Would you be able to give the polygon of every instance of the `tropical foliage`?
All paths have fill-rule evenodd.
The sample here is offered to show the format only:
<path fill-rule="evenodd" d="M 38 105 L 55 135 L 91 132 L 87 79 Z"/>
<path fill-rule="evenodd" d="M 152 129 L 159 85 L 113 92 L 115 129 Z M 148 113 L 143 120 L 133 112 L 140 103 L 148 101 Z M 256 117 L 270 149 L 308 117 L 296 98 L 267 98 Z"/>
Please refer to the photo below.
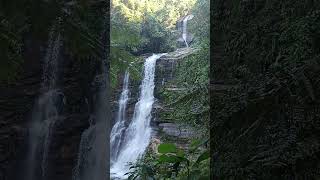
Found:
<path fill-rule="evenodd" d="M 126 1 L 124 0 L 113 0 L 111 6 L 111 46 L 111 74 L 115 76 L 129 68 L 132 78 L 140 78 L 141 66 L 142 66 L 141 59 L 136 56 L 147 53 L 168 52 L 175 50 L 176 43 L 175 24 L 177 20 L 190 11 L 191 8 L 195 2 L 195 0 L 185 0 L 181 1 L 173 0 L 164 0 L 160 1 L 154 0 L 149 1 L 133 0 Z M 113 78 L 112 84 L 115 85 L 117 78 Z"/>
<path fill-rule="evenodd" d="M 213 8 L 213 31 L 216 36 L 212 37 L 213 47 L 212 82 L 215 82 L 212 91 L 212 143 L 212 172 L 214 178 L 219 179 L 313 179 L 319 178 L 319 140 L 314 137 L 319 135 L 319 105 L 319 54 L 319 31 L 320 25 L 319 2 L 307 0 L 296 1 L 292 0 L 246 1 L 214 1 Z"/>
<path fill-rule="evenodd" d="M 74 1 L 70 2 L 60 1 L 52 1 L 38 0 L 32 1 L 24 0 L 2 1 L 0 6 L 1 30 L 1 63 L 0 78 L 2 82 L 7 83 L 15 79 L 19 73 L 19 68 L 24 61 L 23 54 L 24 50 L 29 44 L 28 40 L 37 41 L 41 41 L 41 46 L 46 46 L 46 42 L 51 31 L 55 29 L 63 38 L 63 44 L 68 54 L 75 59 L 89 59 L 89 57 L 93 57 L 97 59 L 106 59 L 106 49 L 107 40 L 102 38 L 101 34 L 107 33 L 104 27 L 108 22 L 107 19 L 108 10 L 105 1 Z"/>
<path fill-rule="evenodd" d="M 135 179 L 139 177 L 143 179 L 163 179 L 192 180 L 209 179 L 209 142 L 208 138 L 210 129 L 209 112 L 209 40 L 210 29 L 209 16 L 209 1 L 205 0 L 197 0 L 194 4 L 190 13 L 194 14 L 194 18 L 190 20 L 188 30 L 194 34 L 194 40 L 190 47 L 197 50 L 192 54 L 180 60 L 175 68 L 175 80 L 171 81 L 168 86 L 173 86 L 180 90 L 174 91 L 163 89 L 160 95 L 165 101 L 165 107 L 166 111 L 161 112 L 160 119 L 168 120 L 180 125 L 184 125 L 191 126 L 197 133 L 197 139 L 190 139 L 186 141 L 190 146 L 188 150 L 184 150 L 175 145 L 175 141 L 180 141 L 180 139 L 173 140 L 169 137 L 161 137 L 165 143 L 159 145 L 158 150 L 159 154 L 148 152 L 137 164 L 133 164 L 129 173 L 129 179 Z"/>
<path fill-rule="evenodd" d="M 209 180 L 209 150 L 204 150 L 199 148 L 203 143 L 207 143 L 207 140 L 203 142 L 198 141 L 194 141 L 191 145 L 190 149 L 186 154 L 183 150 L 178 148 L 173 144 L 169 143 L 165 143 L 158 146 L 158 154 L 148 153 L 146 157 L 136 164 L 131 166 L 132 171 L 128 173 L 128 179 L 133 180 L 139 178 L 143 180 L 155 179 L 163 180 L 167 179 L 188 180 Z"/>
<path fill-rule="evenodd" d="M 199 130 L 199 127 L 206 127 L 201 129 L 203 130 L 202 135 L 208 135 L 209 131 L 209 97 L 209 58 L 209 34 L 210 30 L 209 15 L 209 1 L 203 0 L 198 0 L 193 9 L 194 18 L 190 22 L 190 31 L 195 34 L 195 39 L 191 47 L 197 49 L 195 53 L 181 60 L 176 68 L 176 79 L 173 83 L 181 89 L 179 92 L 165 91 L 162 94 L 167 102 L 166 106 L 174 110 L 163 115 L 165 119 L 170 119 L 193 126 Z"/>

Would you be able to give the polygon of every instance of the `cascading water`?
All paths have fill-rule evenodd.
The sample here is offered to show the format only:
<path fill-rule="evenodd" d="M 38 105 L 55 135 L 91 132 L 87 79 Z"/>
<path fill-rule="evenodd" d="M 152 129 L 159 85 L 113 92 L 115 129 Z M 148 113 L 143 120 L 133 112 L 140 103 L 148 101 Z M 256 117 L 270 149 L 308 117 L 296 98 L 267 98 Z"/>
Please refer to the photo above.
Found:
<path fill-rule="evenodd" d="M 123 140 L 123 145 L 120 150 L 116 161 L 112 164 L 111 169 L 111 178 L 118 179 L 125 179 L 126 177 L 125 172 L 126 174 L 129 170 L 128 162 L 135 163 L 139 157 L 143 155 L 146 149 L 149 144 L 151 136 L 151 126 L 150 128 L 151 114 L 152 106 L 154 102 L 154 94 L 153 96 L 154 88 L 154 79 L 156 60 L 165 54 L 155 54 L 145 60 L 144 67 L 144 77 L 142 83 L 140 87 L 140 97 L 138 102 L 136 103 L 132 121 L 126 130 L 124 139 Z"/>
<path fill-rule="evenodd" d="M 107 138 L 105 122 L 106 120 L 107 114 L 103 113 L 107 110 L 108 99 L 106 99 L 106 93 L 109 89 L 107 85 L 107 71 L 104 63 L 102 61 L 102 74 L 98 75 L 95 80 L 95 84 L 98 89 L 96 96 L 95 110 L 89 119 L 90 126 L 82 133 L 80 142 L 77 162 L 75 167 L 73 171 L 72 180 L 106 180 L 108 176 L 107 169 L 107 148 L 106 142 L 109 141 Z"/>
<path fill-rule="evenodd" d="M 101 65 L 97 75 L 93 83 L 94 85 L 93 89 L 97 90 L 93 93 L 94 101 L 94 105 L 92 114 L 89 120 L 90 126 L 82 133 L 80 142 L 77 162 L 73 172 L 72 179 L 75 180 L 107 180 L 109 176 L 109 152 L 108 154 L 109 146 L 109 137 L 110 133 L 109 116 L 110 112 L 109 111 L 110 108 L 108 104 L 110 103 L 109 94 L 110 90 L 109 83 L 109 74 L 108 76 L 109 69 L 107 53 L 108 48 L 107 47 L 108 35 L 106 32 L 107 29 L 103 29 L 101 36 L 101 43 L 104 44 L 104 49 L 101 58 Z M 105 16 L 105 20 L 102 27 L 108 27 L 109 17 L 106 12 Z"/>
<path fill-rule="evenodd" d="M 91 143 L 90 139 L 90 135 L 92 136 L 93 131 L 95 126 L 94 126 L 93 122 L 93 118 L 92 115 L 89 119 L 90 125 L 91 126 L 82 133 L 79 147 L 79 151 L 78 156 L 77 163 L 74 170 L 72 180 L 76 180 L 85 179 L 87 175 L 85 174 L 86 170 L 85 169 L 88 165 L 88 154 L 90 149 Z"/>
<path fill-rule="evenodd" d="M 55 123 L 58 117 L 63 105 L 65 101 L 63 93 L 57 88 L 58 72 L 58 62 L 60 50 L 61 42 L 61 36 L 56 27 L 54 26 L 51 30 L 49 36 L 48 45 L 45 56 L 43 66 L 43 73 L 41 89 L 42 93 L 39 97 L 37 102 L 34 107 L 32 116 L 32 120 L 29 129 L 29 148 L 26 161 L 25 168 L 24 179 L 29 180 L 43 179 L 44 180 L 46 179 L 48 162 L 48 158 L 50 143 Z M 41 169 L 40 171 L 37 169 Z"/>
<path fill-rule="evenodd" d="M 187 21 L 192 19 L 194 16 L 192 15 L 187 15 L 183 20 L 182 36 L 182 37 L 186 45 L 186 47 L 189 47 L 187 40 Z"/>
<path fill-rule="evenodd" d="M 120 149 L 121 141 L 123 137 L 125 130 L 126 112 L 126 108 L 129 97 L 129 91 L 128 87 L 129 83 L 129 75 L 128 71 L 126 71 L 123 82 L 123 86 L 121 94 L 119 100 L 119 107 L 116 120 L 111 132 L 110 143 L 111 150 L 110 154 L 111 166 L 117 159 L 117 157 Z"/>

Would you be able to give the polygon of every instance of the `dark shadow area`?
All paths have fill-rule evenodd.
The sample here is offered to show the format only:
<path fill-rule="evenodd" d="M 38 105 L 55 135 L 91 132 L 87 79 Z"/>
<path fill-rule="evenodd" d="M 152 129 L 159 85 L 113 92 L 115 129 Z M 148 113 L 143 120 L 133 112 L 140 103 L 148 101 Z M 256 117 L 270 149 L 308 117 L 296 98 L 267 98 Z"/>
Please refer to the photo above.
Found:
<path fill-rule="evenodd" d="M 292 0 L 281 1 L 275 0 L 252 0 L 244 1 L 218 0 L 212 2 L 211 17 L 211 71 L 210 75 L 211 125 L 211 179 L 279 179 L 283 180 L 300 179 L 318 179 L 320 164 L 320 118 L 319 103 L 320 81 L 319 77 L 320 69 L 320 53 L 319 49 L 320 25 L 320 7 L 318 2 L 311 0 L 296 1 Z"/>

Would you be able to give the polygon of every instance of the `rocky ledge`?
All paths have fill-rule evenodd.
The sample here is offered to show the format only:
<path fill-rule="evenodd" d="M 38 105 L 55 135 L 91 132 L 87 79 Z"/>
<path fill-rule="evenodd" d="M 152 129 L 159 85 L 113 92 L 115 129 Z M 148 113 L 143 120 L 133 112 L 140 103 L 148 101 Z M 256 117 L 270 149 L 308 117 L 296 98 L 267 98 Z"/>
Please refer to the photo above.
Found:
<path fill-rule="evenodd" d="M 153 110 L 152 114 L 153 118 L 151 125 L 154 131 L 151 143 L 149 148 L 154 149 L 155 144 L 159 144 L 161 142 L 168 142 L 175 143 L 179 147 L 184 149 L 188 148 L 188 145 L 191 138 L 195 136 L 195 134 L 192 129 L 192 128 L 185 125 L 183 126 L 171 121 L 165 119 L 161 119 L 160 114 L 171 110 L 164 106 L 164 100 L 161 94 L 163 90 L 170 91 L 174 91 L 185 90 L 176 86 L 174 82 L 176 78 L 176 70 L 178 67 L 180 62 L 186 57 L 198 51 L 198 49 L 187 47 L 189 48 L 180 48 L 173 52 L 168 53 L 160 58 L 157 62 L 156 66 L 155 77 L 155 89 L 154 93 L 156 100 L 153 106 Z"/>
<path fill-rule="evenodd" d="M 196 52 L 197 50 L 198 52 L 198 49 L 189 47 L 185 47 L 187 48 L 178 48 L 176 51 L 168 53 L 160 58 L 160 60 L 176 60 L 183 59 L 183 58 L 192 54 Z"/>

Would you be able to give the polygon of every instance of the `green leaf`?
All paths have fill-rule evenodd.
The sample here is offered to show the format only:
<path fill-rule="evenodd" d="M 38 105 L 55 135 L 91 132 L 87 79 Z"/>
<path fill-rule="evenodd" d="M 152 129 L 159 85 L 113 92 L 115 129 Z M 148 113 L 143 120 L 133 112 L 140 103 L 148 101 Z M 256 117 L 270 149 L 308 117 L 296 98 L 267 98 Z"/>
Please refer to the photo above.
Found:
<path fill-rule="evenodd" d="M 202 140 L 195 140 L 193 141 L 191 146 L 190 153 L 194 152 L 195 151 L 201 146 L 205 144 L 209 141 L 209 138 Z"/>
<path fill-rule="evenodd" d="M 195 170 L 191 171 L 191 174 L 188 178 L 188 180 L 199 180 L 201 172 L 200 170 Z"/>
<path fill-rule="evenodd" d="M 210 158 L 210 151 L 208 150 L 204 152 L 203 152 L 198 158 L 196 162 L 197 163 L 203 162 L 202 161 L 207 159 Z"/>
<path fill-rule="evenodd" d="M 160 160 L 158 161 L 164 163 L 165 162 L 170 163 L 174 163 L 179 162 L 179 158 L 178 158 L 175 156 L 171 156 L 163 154 L 161 155 L 160 155 L 158 160 Z"/>
<path fill-rule="evenodd" d="M 173 153 L 177 152 L 177 149 L 175 145 L 171 143 L 166 143 L 164 144 L 160 144 L 158 147 L 158 152 L 163 154 L 166 153 Z"/>
<path fill-rule="evenodd" d="M 177 155 L 172 155 L 162 154 L 161 156 L 160 154 L 158 161 L 161 163 L 174 163 L 181 162 L 186 161 L 184 162 L 189 162 L 189 160 L 183 157 L 175 156 Z"/>
<path fill-rule="evenodd" d="M 178 149 L 177 153 L 176 153 L 178 157 L 184 157 L 185 155 L 184 151 L 180 149 Z"/>
<path fill-rule="evenodd" d="M 190 146 L 192 147 L 190 148 L 194 148 L 201 144 L 201 140 L 199 139 L 193 139 Z"/>
<path fill-rule="evenodd" d="M 209 180 L 210 179 L 209 175 L 203 175 L 198 179 L 201 180 Z"/>

